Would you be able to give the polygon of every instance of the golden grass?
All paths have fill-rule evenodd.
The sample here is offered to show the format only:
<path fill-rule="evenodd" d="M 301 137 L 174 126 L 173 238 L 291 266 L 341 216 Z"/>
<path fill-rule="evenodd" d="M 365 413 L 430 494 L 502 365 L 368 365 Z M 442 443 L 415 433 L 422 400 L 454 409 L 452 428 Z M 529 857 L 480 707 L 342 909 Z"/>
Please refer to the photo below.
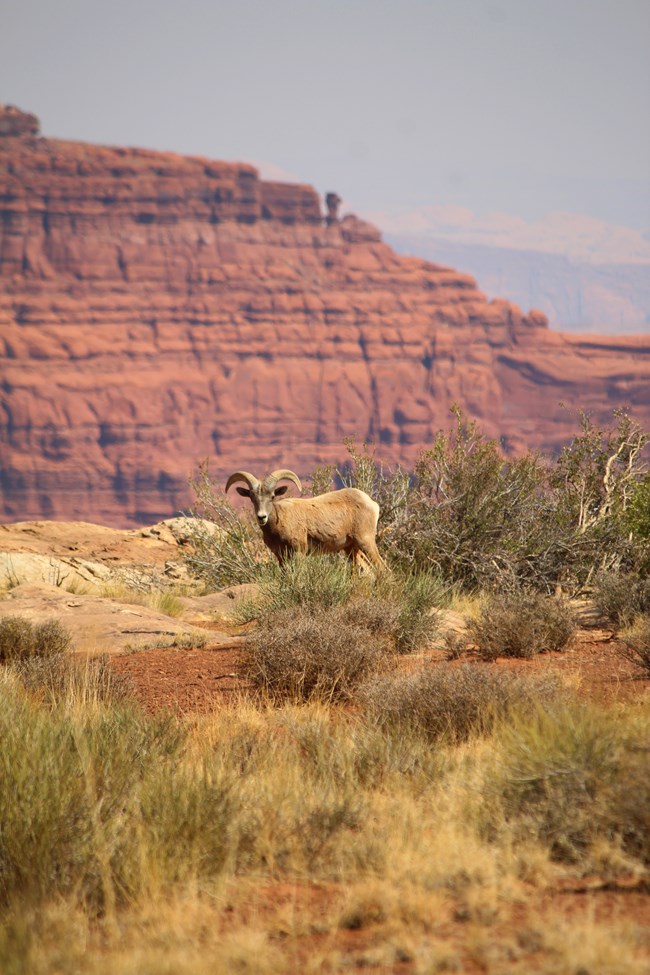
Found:
<path fill-rule="evenodd" d="M 436 743 L 403 729 L 397 735 L 365 720 L 361 710 L 347 711 L 320 704 L 266 708 L 243 700 L 231 709 L 150 726 L 146 716 L 124 712 L 96 693 L 75 686 L 59 704 L 24 696 L 14 675 L 1 671 L 0 690 L 8 702 L 10 726 L 26 729 L 16 740 L 5 738 L 0 787 L 6 789 L 22 753 L 51 776 L 61 753 L 67 763 L 55 779 L 60 796 L 69 770 L 76 800 L 85 803 L 89 817 L 85 850 L 76 850 L 77 832 L 67 831 L 71 859 L 83 854 L 91 879 L 57 886 L 55 870 L 41 889 L 8 886 L 0 848 L 0 970 L 8 973 L 164 975 L 370 971 L 461 972 L 471 965 L 485 972 L 630 974 L 641 972 L 650 955 L 646 924 L 640 916 L 627 915 L 623 894 L 617 911 L 590 913 L 574 903 L 570 917 L 550 895 L 560 881 L 601 867 L 609 880 L 648 870 L 635 848 L 625 850 L 622 836 L 596 830 L 581 837 L 582 861 L 554 860 L 554 839 L 530 828 L 511 777 L 520 774 L 523 746 L 544 769 L 563 755 L 576 769 L 610 767 L 610 753 L 616 757 L 614 776 L 629 745 L 647 736 L 649 715 L 638 708 L 603 716 L 548 717 L 547 725 L 526 715 L 488 735 L 473 735 L 460 744 Z M 20 778 L 16 787 L 30 797 L 30 815 L 43 815 L 48 793 Z M 32 872 L 39 866 L 27 830 L 22 853 Z M 575 724 L 575 742 L 563 746 L 562 735 Z M 608 785 L 599 801 L 600 810 L 613 794 Z M 44 820 L 56 844 L 60 831 Z M 111 811 L 111 798 L 117 789 L 121 798 Z"/>
<path fill-rule="evenodd" d="M 183 606 L 177 595 L 170 591 L 163 591 L 155 589 L 145 590 L 134 588 L 121 580 L 116 579 L 101 585 L 98 593 L 102 598 L 134 605 L 142 606 L 176 619 L 183 614 Z"/>

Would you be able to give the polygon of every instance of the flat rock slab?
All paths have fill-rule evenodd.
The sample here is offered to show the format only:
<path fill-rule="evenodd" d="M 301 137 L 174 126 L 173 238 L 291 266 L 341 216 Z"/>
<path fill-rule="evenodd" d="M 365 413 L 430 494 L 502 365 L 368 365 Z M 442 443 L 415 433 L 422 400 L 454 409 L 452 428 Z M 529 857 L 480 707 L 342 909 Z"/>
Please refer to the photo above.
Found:
<path fill-rule="evenodd" d="M 74 595 L 53 586 L 25 584 L 13 588 L 0 599 L 0 616 L 19 616 L 38 624 L 53 619 L 59 620 L 71 634 L 74 650 L 88 652 L 120 653 L 129 648 L 138 648 L 153 644 L 162 647 L 172 646 L 180 637 L 189 642 L 194 638 L 207 636 L 209 646 L 237 646 L 243 640 L 214 630 L 201 631 L 186 623 L 142 606 L 127 604 L 91 595 Z"/>
<path fill-rule="evenodd" d="M 163 567 L 167 561 L 177 559 L 179 555 L 179 547 L 191 540 L 193 528 L 199 526 L 201 530 L 216 531 L 216 525 L 197 519 L 179 517 L 168 519 L 150 526 L 129 530 L 115 529 L 87 522 L 28 521 L 0 525 L 0 551 L 27 553 L 68 558 L 72 556 L 79 558 L 106 563 L 116 562 L 149 563 Z"/>
<path fill-rule="evenodd" d="M 73 589 L 91 591 L 96 587 L 108 582 L 111 577 L 111 569 L 102 563 L 76 557 L 60 557 L 42 554 L 0 551 L 0 586 L 11 587 L 22 584 L 37 584 L 42 583 L 69 591 Z"/>
<path fill-rule="evenodd" d="M 70 589 L 90 591 L 122 573 L 136 581 L 153 582 L 190 581 L 183 559 L 183 547 L 190 543 L 195 532 L 213 532 L 218 530 L 214 524 L 198 519 L 176 517 L 140 529 L 122 530 L 85 522 L 31 521 L 0 525 L 0 588 L 26 583 L 44 583 Z"/>

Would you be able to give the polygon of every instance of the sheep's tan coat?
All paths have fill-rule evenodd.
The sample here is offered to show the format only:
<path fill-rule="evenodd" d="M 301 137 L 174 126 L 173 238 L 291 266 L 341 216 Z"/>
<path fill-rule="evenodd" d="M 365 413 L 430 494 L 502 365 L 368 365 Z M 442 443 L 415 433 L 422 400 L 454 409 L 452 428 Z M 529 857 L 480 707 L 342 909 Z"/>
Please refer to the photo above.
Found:
<path fill-rule="evenodd" d="M 384 568 L 384 563 L 377 548 L 375 539 L 380 506 L 364 492 L 354 488 L 346 488 L 310 498 L 296 498 L 276 499 L 272 504 L 268 522 L 262 529 L 265 543 L 280 561 L 291 552 L 307 553 L 311 551 L 334 552 L 344 552 L 357 563 L 363 562 L 363 556 L 378 568 Z"/>

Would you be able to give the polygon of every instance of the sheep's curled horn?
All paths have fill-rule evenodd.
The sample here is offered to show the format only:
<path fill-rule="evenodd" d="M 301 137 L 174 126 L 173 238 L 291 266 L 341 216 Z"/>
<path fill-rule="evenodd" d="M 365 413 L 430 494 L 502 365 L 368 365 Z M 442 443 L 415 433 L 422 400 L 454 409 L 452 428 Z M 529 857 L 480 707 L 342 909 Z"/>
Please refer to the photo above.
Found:
<path fill-rule="evenodd" d="M 269 474 L 262 483 L 268 490 L 272 490 L 278 481 L 284 479 L 291 480 L 302 492 L 302 486 L 299 478 L 295 473 L 287 469 L 279 469 Z M 259 486 L 260 482 L 255 476 L 248 472 L 244 471 L 237 471 L 230 476 L 226 484 L 225 491 L 227 492 L 232 485 L 239 481 L 243 481 L 248 484 L 249 488 L 254 490 Z"/>

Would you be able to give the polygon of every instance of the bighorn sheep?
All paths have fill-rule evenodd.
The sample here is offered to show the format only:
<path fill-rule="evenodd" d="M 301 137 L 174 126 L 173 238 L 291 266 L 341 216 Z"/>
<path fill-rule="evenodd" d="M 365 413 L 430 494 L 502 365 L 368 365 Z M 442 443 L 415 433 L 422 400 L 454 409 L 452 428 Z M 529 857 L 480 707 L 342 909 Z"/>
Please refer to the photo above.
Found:
<path fill-rule="evenodd" d="M 385 564 L 378 551 L 375 540 L 379 511 L 379 505 L 363 491 L 353 488 L 345 488 L 309 498 L 282 498 L 289 486 L 275 487 L 280 480 L 291 480 L 302 492 L 302 485 L 297 475 L 290 470 L 280 469 L 271 473 L 261 481 L 246 471 L 237 471 L 228 478 L 225 491 L 240 480 L 248 484 L 247 488 L 237 487 L 238 493 L 252 501 L 265 544 L 282 564 L 285 558 L 294 553 L 306 553 L 310 551 L 345 552 L 352 561 L 361 568 L 366 560 L 379 569 L 385 569 Z"/>

